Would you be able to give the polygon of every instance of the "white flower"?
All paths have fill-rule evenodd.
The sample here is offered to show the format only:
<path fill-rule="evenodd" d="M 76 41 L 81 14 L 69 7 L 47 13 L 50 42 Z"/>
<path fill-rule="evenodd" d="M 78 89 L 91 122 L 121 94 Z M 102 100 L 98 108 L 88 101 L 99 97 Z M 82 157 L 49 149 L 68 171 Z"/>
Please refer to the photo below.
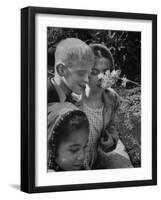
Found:
<path fill-rule="evenodd" d="M 101 87 L 105 89 L 111 87 L 115 82 L 115 81 L 111 75 L 110 70 L 107 70 L 105 74 L 102 73 L 98 75 L 98 79 L 100 80 L 101 78 Z"/>
<path fill-rule="evenodd" d="M 126 87 L 126 85 L 128 81 L 128 80 L 125 75 L 124 75 L 122 79 L 122 84 L 120 84 L 124 87 Z"/>
<path fill-rule="evenodd" d="M 105 74 L 101 73 L 99 74 L 98 75 L 98 80 L 102 79 L 104 76 L 104 75 Z"/>
<path fill-rule="evenodd" d="M 116 79 L 118 79 L 121 73 L 121 70 L 114 70 L 111 72 L 111 76 Z"/>
<path fill-rule="evenodd" d="M 110 70 L 107 70 L 105 73 L 105 75 L 109 77 L 111 75 Z"/>

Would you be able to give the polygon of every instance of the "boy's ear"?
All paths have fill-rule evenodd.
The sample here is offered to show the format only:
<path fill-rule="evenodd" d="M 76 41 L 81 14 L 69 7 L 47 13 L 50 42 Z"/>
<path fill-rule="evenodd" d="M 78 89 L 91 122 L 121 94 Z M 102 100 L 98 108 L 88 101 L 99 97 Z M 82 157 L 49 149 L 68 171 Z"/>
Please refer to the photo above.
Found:
<path fill-rule="evenodd" d="M 66 70 L 68 70 L 65 68 L 67 67 L 62 64 L 58 64 L 56 67 L 57 72 L 59 75 L 60 76 L 64 76 L 66 74 Z"/>

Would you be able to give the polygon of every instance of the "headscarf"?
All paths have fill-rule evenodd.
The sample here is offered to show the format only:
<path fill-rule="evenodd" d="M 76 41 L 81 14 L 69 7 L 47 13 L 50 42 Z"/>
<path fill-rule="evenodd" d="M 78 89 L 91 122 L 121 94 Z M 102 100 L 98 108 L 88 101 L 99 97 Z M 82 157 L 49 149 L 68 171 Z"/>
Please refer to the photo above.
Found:
<path fill-rule="evenodd" d="M 56 129 L 62 121 L 67 116 L 73 112 L 78 111 L 82 113 L 84 112 L 82 111 L 74 105 L 73 104 L 68 102 L 63 102 L 65 103 L 56 103 L 48 104 L 48 122 L 47 120 L 48 128 L 48 133 L 47 137 L 48 145 L 48 169 L 53 169 L 56 171 L 63 170 L 56 164 L 55 159 L 56 147 L 54 143 L 56 135 Z"/>
<path fill-rule="evenodd" d="M 55 130 L 56 126 L 58 126 L 61 120 L 64 120 L 62 119 L 73 111 L 79 110 L 79 108 L 78 108 L 71 103 L 67 102 L 63 102 L 65 103 L 53 103 L 48 105 L 48 122 L 47 120 L 48 124 L 48 140 L 49 140 L 52 134 L 53 130 L 54 128 Z"/>

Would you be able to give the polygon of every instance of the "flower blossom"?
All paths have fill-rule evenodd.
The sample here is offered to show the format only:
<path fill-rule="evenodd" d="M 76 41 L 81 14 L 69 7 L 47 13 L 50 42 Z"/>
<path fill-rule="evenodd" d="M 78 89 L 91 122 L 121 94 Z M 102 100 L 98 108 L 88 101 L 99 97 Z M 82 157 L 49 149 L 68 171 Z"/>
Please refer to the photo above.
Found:
<path fill-rule="evenodd" d="M 99 81 L 101 78 L 101 87 L 105 89 L 108 88 L 112 87 L 116 82 L 118 79 L 121 73 L 121 71 L 119 70 L 115 70 L 117 71 L 113 70 L 111 73 L 110 70 L 108 70 L 104 73 L 106 74 L 100 73 L 98 76 Z"/>

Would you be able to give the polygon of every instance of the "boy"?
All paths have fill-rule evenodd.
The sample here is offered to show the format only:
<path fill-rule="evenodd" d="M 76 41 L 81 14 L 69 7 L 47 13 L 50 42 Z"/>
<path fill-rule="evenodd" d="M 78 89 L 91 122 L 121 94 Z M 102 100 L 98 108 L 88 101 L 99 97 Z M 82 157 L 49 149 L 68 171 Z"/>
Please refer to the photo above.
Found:
<path fill-rule="evenodd" d="M 48 78 L 48 103 L 55 102 L 62 102 L 69 101 L 68 96 L 73 92 L 77 94 L 77 95 L 81 95 L 85 88 L 87 83 L 88 83 L 88 77 L 94 64 L 94 56 L 92 51 L 90 47 L 85 43 L 79 39 L 75 38 L 67 38 L 59 43 L 56 49 L 55 56 L 55 74 L 54 78 Z"/>

